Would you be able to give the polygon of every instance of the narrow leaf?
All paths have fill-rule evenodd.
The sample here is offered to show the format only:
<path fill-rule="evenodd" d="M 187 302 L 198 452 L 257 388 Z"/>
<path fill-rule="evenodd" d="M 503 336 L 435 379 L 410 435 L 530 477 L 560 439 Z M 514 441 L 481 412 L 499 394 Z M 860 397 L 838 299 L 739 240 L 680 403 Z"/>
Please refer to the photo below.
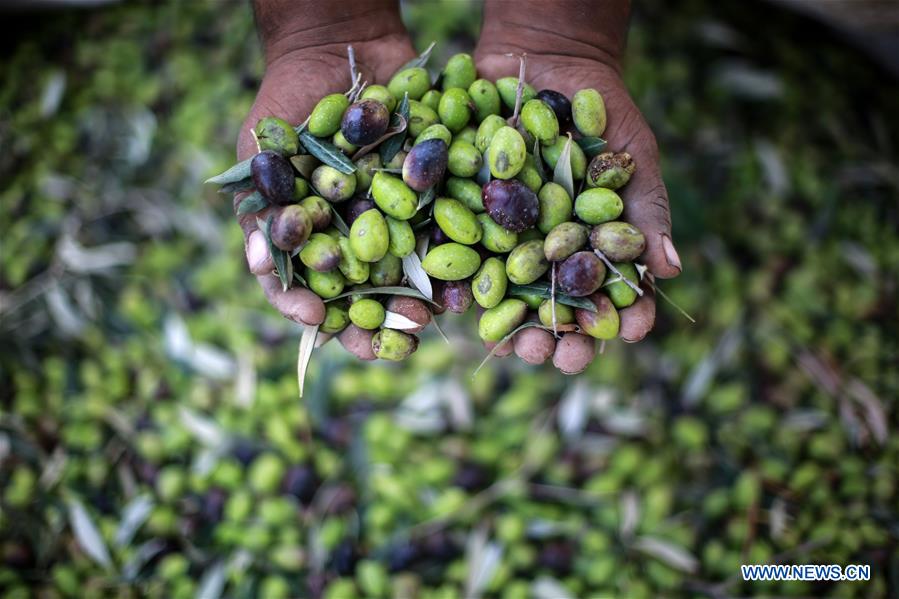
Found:
<path fill-rule="evenodd" d="M 482 165 L 480 169 L 476 175 L 476 180 L 478 184 L 483 186 L 490 182 L 491 177 L 491 173 L 490 168 L 488 157 L 486 151 L 482 157 Z"/>
<path fill-rule="evenodd" d="M 299 136 L 301 142 L 308 152 L 323 163 L 332 167 L 345 174 L 353 174 L 356 169 L 355 165 L 350 160 L 342 151 L 331 143 L 323 139 L 317 138 L 307 131 L 303 131 Z"/>
<path fill-rule="evenodd" d="M 596 137 L 582 137 L 577 140 L 577 144 L 581 147 L 588 159 L 591 159 L 606 149 L 607 145 L 606 140 Z"/>
<path fill-rule="evenodd" d="M 232 183 L 228 183 L 222 186 L 218 191 L 223 194 L 243 192 L 255 189 L 255 184 L 252 178 L 249 177 Z"/>
<path fill-rule="evenodd" d="M 234 165 L 222 173 L 206 180 L 205 183 L 223 184 L 232 183 L 245 179 L 251 176 L 251 165 L 252 157 Z"/>
<path fill-rule="evenodd" d="M 109 568 L 113 565 L 106 545 L 99 531 L 83 505 L 76 499 L 68 500 L 69 519 L 76 539 L 80 547 L 96 562 L 104 567 Z"/>
<path fill-rule="evenodd" d="M 524 323 L 512 331 L 496 343 L 484 359 L 473 372 L 472 377 L 476 376 L 481 369 L 489 360 L 493 358 L 497 350 L 513 338 L 516 333 L 527 328 L 537 327 L 551 332 L 552 330 L 538 322 L 530 321 Z"/>
<path fill-rule="evenodd" d="M 407 127 L 407 119 L 400 115 L 393 114 L 391 118 L 391 122 L 390 126 L 384 134 L 374 142 L 363 147 L 357 150 L 355 154 L 352 156 L 352 160 L 355 161 L 368 154 L 383 143 L 390 138 L 406 131 Z"/>
<path fill-rule="evenodd" d="M 438 305 L 433 300 L 425 296 L 417 290 L 408 287 L 390 286 L 380 287 L 356 289 L 351 290 L 338 295 L 332 298 L 325 299 L 324 302 L 328 303 L 336 300 L 354 295 L 380 294 L 385 295 L 398 295 L 416 298 L 430 303 L 434 305 Z"/>
<path fill-rule="evenodd" d="M 307 282 L 298 272 L 294 271 L 293 276 L 295 281 L 305 287 L 309 287 Z"/>
<path fill-rule="evenodd" d="M 568 193 L 570 198 L 575 199 L 575 192 L 573 176 L 571 164 L 571 150 L 572 138 L 569 133 L 568 139 L 555 167 L 553 177 L 554 182 L 562 186 Z"/>
<path fill-rule="evenodd" d="M 652 282 L 648 282 L 655 292 L 678 311 L 686 318 L 692 323 L 695 324 L 696 322 L 694 318 L 676 303 L 665 293 Z"/>
<path fill-rule="evenodd" d="M 297 372 L 299 389 L 299 397 L 303 398 L 305 376 L 314 347 L 319 327 L 319 325 L 304 325 L 302 334 L 299 345 L 297 368 Z"/>
<path fill-rule="evenodd" d="M 388 163 L 401 149 L 405 140 L 406 135 L 394 135 L 383 142 L 379 149 L 379 153 L 382 164 Z M 391 117 L 390 128 L 398 127 L 401 121 L 408 123 L 410 116 L 408 94 L 405 94 L 396 111 Z"/>
<path fill-rule="evenodd" d="M 414 251 L 402 258 L 403 270 L 408 282 L 425 297 L 431 301 L 433 298 L 433 289 L 429 278 L 427 274 L 423 269 L 421 260 L 415 252 Z"/>
<path fill-rule="evenodd" d="M 138 529 L 140 528 L 149 516 L 153 508 L 154 504 L 153 499 L 148 495 L 140 495 L 128 503 L 123 511 L 121 520 L 115 534 L 114 541 L 118 547 L 125 547 L 130 543 Z"/>
<path fill-rule="evenodd" d="M 525 285 L 512 285 L 508 287 L 508 295 L 538 295 L 545 299 L 551 299 L 553 294 L 550 285 L 545 283 L 533 283 Z M 555 299 L 556 303 L 564 304 L 572 307 L 584 309 L 592 312 L 596 312 L 596 306 L 589 299 L 582 297 L 576 297 L 561 293 L 555 292 Z"/>
<path fill-rule="evenodd" d="M 201 444 L 212 448 L 221 447 L 227 439 L 227 435 L 221 427 L 213 420 L 199 415 L 193 411 L 183 406 L 179 407 L 179 416 L 182 426 L 196 438 Z"/>
<path fill-rule="evenodd" d="M 332 223 L 344 237 L 349 237 L 350 233 L 349 228 L 346 223 L 337 211 L 334 205 L 331 204 L 332 219 Z"/>
<path fill-rule="evenodd" d="M 695 572 L 699 564 L 697 558 L 684 548 L 668 541 L 659 538 L 647 536 L 643 536 L 636 539 L 634 543 L 635 548 L 648 555 L 656 558 L 673 568 L 685 572 L 690 573 Z"/>
<path fill-rule="evenodd" d="M 309 154 L 303 154 L 301 155 L 296 155 L 290 158 L 290 161 L 293 166 L 305 179 L 310 180 L 312 176 L 313 171 L 320 165 L 320 161 L 316 157 Z"/>
<path fill-rule="evenodd" d="M 224 589 L 226 581 L 226 567 L 224 561 L 220 561 L 215 563 L 203 573 L 196 595 L 197 599 L 221 599 Z"/>
<path fill-rule="evenodd" d="M 258 212 L 269 206 L 269 201 L 257 191 L 243 199 L 239 205 L 237 211 L 238 216 L 245 214 Z"/>
<path fill-rule="evenodd" d="M 405 63 L 396 71 L 397 73 L 410 68 L 414 68 L 425 67 L 428 62 L 437 41 L 433 41 L 421 54 Z"/>
<path fill-rule="evenodd" d="M 273 221 L 274 215 L 270 215 L 268 219 L 259 227 L 263 234 L 268 244 L 269 250 L 273 260 L 277 274 L 282 284 L 282 289 L 285 291 L 290 288 L 293 280 L 293 267 L 290 255 L 286 252 L 276 247 L 271 239 L 271 226 Z M 258 218 L 257 223 L 262 223 Z"/>
<path fill-rule="evenodd" d="M 385 328 L 388 328 L 400 330 L 413 330 L 419 328 L 420 324 L 400 314 L 388 311 L 385 314 L 385 318 L 381 326 Z"/>
<path fill-rule="evenodd" d="M 435 186 L 432 186 L 419 194 L 419 200 L 417 210 L 418 211 L 432 203 L 436 197 L 436 190 Z"/>

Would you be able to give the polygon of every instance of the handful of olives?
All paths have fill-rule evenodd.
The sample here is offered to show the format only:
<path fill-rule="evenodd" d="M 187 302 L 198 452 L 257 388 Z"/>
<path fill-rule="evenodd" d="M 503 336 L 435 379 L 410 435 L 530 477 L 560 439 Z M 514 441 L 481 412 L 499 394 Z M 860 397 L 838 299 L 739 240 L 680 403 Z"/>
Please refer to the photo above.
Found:
<path fill-rule="evenodd" d="M 484 342 L 508 345 L 514 332 L 527 339 L 530 350 L 519 353 L 532 364 L 551 358 L 564 373 L 580 372 L 594 358 L 594 339 L 613 339 L 619 332 L 618 310 L 631 305 L 640 293 L 640 271 L 634 263 L 646 248 L 643 233 L 620 219 L 625 205 L 616 191 L 627 184 L 636 167 L 629 154 L 606 151 L 602 136 L 607 122 L 603 97 L 594 89 L 581 89 L 570 99 L 555 90 L 537 90 L 519 78 L 478 79 L 471 55 L 459 54 L 450 59 L 435 85 L 421 61 L 403 68 L 385 85 L 356 86 L 346 94 L 330 94 L 319 101 L 306 122 L 296 127 L 274 116 L 261 119 L 254 130 L 260 153 L 210 180 L 224 185 L 223 190 L 249 192 L 237 212 L 257 212 L 283 286 L 303 285 L 326 301 L 326 317 L 319 331 L 337 335 L 346 347 L 363 359 L 403 360 L 417 349 L 416 334 L 444 309 L 463 314 L 476 302 L 482 310 L 477 332 Z"/>

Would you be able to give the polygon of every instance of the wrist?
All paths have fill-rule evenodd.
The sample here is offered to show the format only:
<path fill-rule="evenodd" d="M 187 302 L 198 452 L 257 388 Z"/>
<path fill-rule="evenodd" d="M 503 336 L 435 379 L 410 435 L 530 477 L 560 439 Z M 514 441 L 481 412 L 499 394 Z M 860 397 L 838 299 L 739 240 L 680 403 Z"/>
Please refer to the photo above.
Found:
<path fill-rule="evenodd" d="M 486 0 L 484 22 L 479 45 L 479 51 L 486 54 L 518 53 L 525 52 L 539 55 L 592 61 L 604 64 L 616 72 L 620 72 L 620 66 L 628 25 L 630 0 L 604 0 L 600 2 L 585 0 L 572 0 L 562 3 L 549 3 L 538 0 Z"/>
<path fill-rule="evenodd" d="M 405 35 L 396 0 L 375 0 L 352 2 L 323 2 L 315 0 L 255 0 L 254 5 L 256 20 L 267 66 L 286 58 L 315 53 L 328 53 L 332 50 L 341 56 L 345 56 L 347 44 L 358 44 L 387 37 Z"/>

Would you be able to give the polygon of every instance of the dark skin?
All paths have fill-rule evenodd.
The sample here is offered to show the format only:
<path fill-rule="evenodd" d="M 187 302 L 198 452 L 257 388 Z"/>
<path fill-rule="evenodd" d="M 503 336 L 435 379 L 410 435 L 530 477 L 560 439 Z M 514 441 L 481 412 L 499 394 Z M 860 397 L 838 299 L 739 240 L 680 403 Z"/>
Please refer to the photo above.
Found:
<path fill-rule="evenodd" d="M 491 80 L 518 74 L 519 60 L 514 54 L 527 53 L 527 80 L 537 89 L 553 89 L 571 97 L 579 89 L 593 87 L 600 91 L 606 103 L 608 123 L 604 136 L 612 149 L 631 153 L 638 167 L 622 194 L 625 204 L 625 219 L 639 227 L 646 235 L 647 247 L 641 260 L 655 277 L 668 278 L 679 275 L 681 263 L 672 243 L 667 193 L 660 172 L 655 138 L 628 94 L 621 78 L 621 59 L 630 7 L 628 0 L 544 2 L 533 0 L 486 0 L 482 35 L 474 54 L 479 76 Z M 238 158 L 245 159 L 257 151 L 249 131 L 261 117 L 275 115 L 295 124 L 304 121 L 320 97 L 330 93 L 346 91 L 350 86 L 346 47 L 352 44 L 362 78 L 370 83 L 386 83 L 397 68 L 416 55 L 399 15 L 397 3 L 391 0 L 364 0 L 348 3 L 289 0 L 255 0 L 255 10 L 266 61 L 266 73 L 257 96 L 238 138 Z M 314 325 L 324 319 L 324 306 L 319 298 L 306 289 L 296 288 L 283 292 L 272 268 L 261 234 L 256 229 L 256 214 L 239 219 L 247 239 L 247 256 L 251 271 L 256 274 L 271 304 L 290 320 Z M 651 293 L 646 293 L 632 306 L 621 311 L 620 337 L 627 342 L 639 341 L 651 330 L 655 319 L 655 301 Z"/>

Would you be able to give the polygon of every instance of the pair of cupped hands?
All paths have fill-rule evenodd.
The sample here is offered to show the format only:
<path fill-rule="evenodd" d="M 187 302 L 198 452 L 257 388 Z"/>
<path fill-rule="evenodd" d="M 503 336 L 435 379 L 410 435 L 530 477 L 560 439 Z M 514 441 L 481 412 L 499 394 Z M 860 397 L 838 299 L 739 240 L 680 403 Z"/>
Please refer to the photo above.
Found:
<path fill-rule="evenodd" d="M 656 139 L 623 85 L 617 55 L 574 40 L 567 43 L 563 36 L 548 40 L 546 32 L 484 21 L 484 33 L 474 53 L 478 76 L 493 81 L 505 76 L 518 76 L 520 53 L 527 53 L 527 81 L 537 89 L 553 89 L 570 97 L 581 88 L 595 88 L 603 94 L 609 121 L 604 136 L 611 151 L 631 153 L 638 167 L 630 182 L 621 192 L 625 207 L 624 218 L 642 230 L 646 238 L 646 251 L 639 261 L 646 265 L 651 276 L 667 278 L 679 275 L 682 266 L 672 243 L 667 193 L 660 171 Z M 282 33 L 276 23 L 269 31 L 261 30 L 267 66 L 258 94 L 240 132 L 237 147 L 238 160 L 246 159 L 258 151 L 250 131 L 261 117 L 277 116 L 295 125 L 304 121 L 320 98 L 328 94 L 345 91 L 351 86 L 346 47 L 352 45 L 363 82 L 385 84 L 398 68 L 417 55 L 398 15 L 362 15 L 358 24 L 339 19 L 336 28 L 327 25 L 310 32 Z M 256 275 L 269 302 L 286 318 L 304 324 L 320 324 L 326 315 L 323 300 L 305 288 L 293 288 L 283 291 L 261 232 L 257 228 L 255 213 L 238 217 L 246 239 L 246 253 L 250 271 Z M 644 294 L 631 306 L 620 311 L 620 338 L 627 342 L 638 342 L 652 329 L 655 319 L 655 297 L 644 279 Z M 496 354 L 510 353 L 511 347 Z"/>

